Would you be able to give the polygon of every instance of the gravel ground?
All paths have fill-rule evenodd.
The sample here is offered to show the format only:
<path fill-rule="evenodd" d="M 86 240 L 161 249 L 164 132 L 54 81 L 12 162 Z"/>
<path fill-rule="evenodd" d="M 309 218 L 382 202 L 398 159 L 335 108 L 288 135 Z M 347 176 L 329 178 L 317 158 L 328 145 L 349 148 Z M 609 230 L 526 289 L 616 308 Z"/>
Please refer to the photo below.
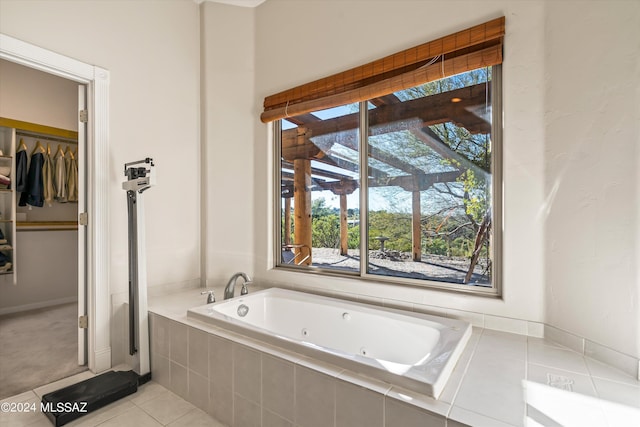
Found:
<path fill-rule="evenodd" d="M 468 270 L 469 262 L 467 258 L 432 255 L 423 255 L 421 262 L 412 261 L 411 254 L 394 251 L 387 251 L 383 254 L 378 250 L 370 252 L 370 273 L 403 277 L 462 283 Z M 313 248 L 313 265 L 317 267 L 355 271 L 359 270 L 359 250 L 349 250 L 348 256 L 341 256 L 338 249 L 324 248 Z M 479 262 L 476 266 L 471 280 L 470 285 L 488 286 L 490 282 L 487 276 L 482 274 L 487 264 Z"/>

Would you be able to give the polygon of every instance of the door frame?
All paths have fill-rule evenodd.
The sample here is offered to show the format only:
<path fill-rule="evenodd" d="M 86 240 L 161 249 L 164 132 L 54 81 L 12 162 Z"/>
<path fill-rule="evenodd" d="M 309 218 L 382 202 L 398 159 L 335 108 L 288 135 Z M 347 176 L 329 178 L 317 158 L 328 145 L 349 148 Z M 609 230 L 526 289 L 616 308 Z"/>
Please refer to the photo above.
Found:
<path fill-rule="evenodd" d="M 86 206 L 89 221 L 86 230 L 86 286 L 88 326 L 87 331 L 87 342 L 88 368 L 96 374 L 111 368 L 110 322 L 109 247 L 108 233 L 109 187 L 109 71 L 100 67 L 85 63 L 0 33 L 0 58 L 87 85 L 87 104 L 88 116 L 86 145 L 87 149 L 86 168 L 87 189 Z"/>

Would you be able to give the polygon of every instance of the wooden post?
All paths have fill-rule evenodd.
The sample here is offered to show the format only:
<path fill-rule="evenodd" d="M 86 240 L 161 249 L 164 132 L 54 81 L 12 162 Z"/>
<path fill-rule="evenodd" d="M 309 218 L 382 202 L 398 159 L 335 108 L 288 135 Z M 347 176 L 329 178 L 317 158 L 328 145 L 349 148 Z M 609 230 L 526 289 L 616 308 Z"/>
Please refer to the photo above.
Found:
<path fill-rule="evenodd" d="M 420 189 L 412 191 L 412 243 L 413 261 L 421 261 L 421 218 Z"/>
<path fill-rule="evenodd" d="M 347 211 L 347 194 L 340 194 L 340 255 L 348 255 L 348 234 Z"/>
<path fill-rule="evenodd" d="M 311 265 L 312 261 L 311 254 L 312 241 L 311 188 L 311 159 L 296 159 L 293 162 L 294 168 L 294 244 L 303 246 L 296 249 L 297 252 L 296 263 L 300 265 Z M 298 128 L 298 145 L 304 145 L 305 141 L 305 128 Z"/>
<path fill-rule="evenodd" d="M 287 197 L 284 201 L 285 202 L 284 209 L 284 242 L 283 240 L 284 245 L 291 245 L 291 197 Z"/>

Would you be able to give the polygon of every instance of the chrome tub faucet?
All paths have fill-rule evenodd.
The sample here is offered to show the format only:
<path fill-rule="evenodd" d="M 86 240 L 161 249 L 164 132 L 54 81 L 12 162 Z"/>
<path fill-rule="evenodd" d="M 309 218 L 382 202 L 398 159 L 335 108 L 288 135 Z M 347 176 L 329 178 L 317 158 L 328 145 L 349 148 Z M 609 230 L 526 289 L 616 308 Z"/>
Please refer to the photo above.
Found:
<path fill-rule="evenodd" d="M 231 277 L 224 290 L 224 300 L 226 300 L 234 297 L 235 285 L 238 278 L 242 277 L 244 281 L 242 285 L 241 291 L 241 295 L 245 295 L 248 294 L 248 290 L 247 285 L 252 282 L 248 275 L 242 272 L 238 272 Z"/>

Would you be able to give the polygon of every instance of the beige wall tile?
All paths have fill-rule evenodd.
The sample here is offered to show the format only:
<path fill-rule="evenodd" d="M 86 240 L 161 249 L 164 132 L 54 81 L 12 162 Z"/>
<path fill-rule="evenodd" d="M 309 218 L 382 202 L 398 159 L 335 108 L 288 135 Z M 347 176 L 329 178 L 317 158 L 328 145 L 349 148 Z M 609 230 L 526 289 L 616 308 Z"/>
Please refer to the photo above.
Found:
<path fill-rule="evenodd" d="M 271 412 L 264 408 L 262 410 L 262 427 L 293 427 L 293 423 Z"/>
<path fill-rule="evenodd" d="M 170 385 L 169 390 L 175 393 L 184 399 L 188 399 L 188 373 L 187 368 L 172 361 L 170 364 Z"/>
<path fill-rule="evenodd" d="M 209 386 L 210 388 L 208 413 L 223 423 L 230 426 L 233 425 L 233 414 L 234 410 L 233 401 L 233 391 L 231 381 L 230 382 L 231 377 L 229 374 L 229 381 L 226 382 L 215 379 L 209 382 Z"/>
<path fill-rule="evenodd" d="M 189 371 L 188 394 L 188 401 L 199 408 L 206 411 L 209 407 L 209 382 L 206 378 L 190 370 Z"/>
<path fill-rule="evenodd" d="M 177 322 L 171 322 L 170 331 L 171 336 L 170 351 L 170 357 L 171 361 L 186 367 L 188 366 L 188 326 Z"/>
<path fill-rule="evenodd" d="M 171 321 L 161 316 L 155 315 L 150 315 L 151 341 L 151 349 L 159 355 L 168 358 L 170 357 L 170 341 L 171 337 L 170 332 Z"/>
<path fill-rule="evenodd" d="M 343 381 L 336 381 L 336 427 L 383 427 L 383 413 L 384 395 Z"/>
<path fill-rule="evenodd" d="M 326 375 L 311 370 L 297 365 L 295 367 L 295 384 L 296 396 L 294 421 L 296 425 L 303 427 L 329 427 L 334 425 L 335 416 L 335 394 L 336 392 L 335 379 Z"/>
<path fill-rule="evenodd" d="M 198 374 L 208 379 L 209 375 L 209 351 L 208 338 L 209 334 L 191 327 L 189 327 L 189 334 L 188 368 Z"/>
<path fill-rule="evenodd" d="M 156 353 L 152 352 L 150 356 L 151 369 L 152 379 L 159 384 L 166 388 L 170 388 L 171 384 L 170 379 L 170 361 L 168 358 L 161 356 Z"/>
<path fill-rule="evenodd" d="M 261 409 L 259 405 L 246 399 L 236 393 L 234 396 L 234 426 L 243 427 L 261 427 Z"/>
<path fill-rule="evenodd" d="M 233 374 L 234 392 L 251 401 L 260 405 L 261 403 L 261 355 L 260 353 L 245 346 L 233 344 L 233 356 L 234 360 L 233 369 Z"/>
<path fill-rule="evenodd" d="M 288 420 L 293 420 L 294 416 L 294 365 L 292 363 L 263 354 L 262 357 L 262 404 L 264 408 Z"/>
<path fill-rule="evenodd" d="M 385 422 L 385 427 L 422 427 L 426 426 L 433 427 L 446 427 L 446 418 L 442 416 L 436 415 L 409 405 L 400 402 L 392 398 L 385 398 L 385 410 L 384 414 Z"/>

